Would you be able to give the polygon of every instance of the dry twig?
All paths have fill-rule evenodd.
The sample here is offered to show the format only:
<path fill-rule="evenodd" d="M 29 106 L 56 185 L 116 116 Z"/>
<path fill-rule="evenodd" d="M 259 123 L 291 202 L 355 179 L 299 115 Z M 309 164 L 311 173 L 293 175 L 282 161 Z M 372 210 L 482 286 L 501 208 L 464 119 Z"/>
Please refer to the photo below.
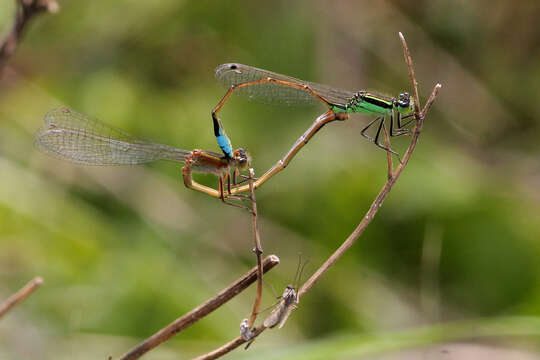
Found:
<path fill-rule="evenodd" d="M 31 19 L 36 15 L 45 12 L 54 13 L 58 11 L 59 7 L 55 0 L 16 0 L 16 11 L 14 24 L 11 30 L 4 39 L 0 47 L 0 70 L 3 68 L 10 56 L 14 54 L 25 28 Z"/>
<path fill-rule="evenodd" d="M 388 158 L 388 179 L 371 205 L 369 209 L 357 227 L 343 243 L 321 266 L 304 284 L 298 291 L 298 299 L 308 292 L 315 283 L 354 243 L 360 236 L 371 222 L 378 211 L 407 164 L 415 148 L 424 123 L 425 116 L 429 110 L 439 92 L 441 85 L 437 83 L 421 112 L 417 86 L 417 82 L 414 73 L 413 64 L 407 44 L 402 34 L 399 33 L 404 52 L 405 61 L 408 67 L 409 74 L 414 91 L 413 95 L 414 101 L 414 114 L 416 123 L 412 133 L 411 142 L 401 162 L 394 172 L 392 166 L 392 161 L 390 155 Z M 208 360 L 218 358 L 246 342 L 242 337 L 237 337 L 231 341 L 208 353 L 196 358 L 196 360 Z M 264 324 L 253 331 L 253 339 L 265 330 Z"/>
<path fill-rule="evenodd" d="M 254 232 L 254 246 L 253 250 L 256 255 L 257 261 L 257 286 L 256 295 L 253 306 L 252 313 L 249 319 L 248 325 L 248 329 L 252 328 L 258 314 L 262 296 L 262 289 L 263 285 L 262 280 L 263 275 L 262 266 L 262 252 L 263 254 L 258 227 L 258 216 L 254 185 L 255 177 L 254 169 L 250 168 L 249 171 L 249 176 L 250 198 L 252 206 L 253 234 Z"/>
<path fill-rule="evenodd" d="M 122 360 L 130 360 L 137 359 L 144 354 L 167 340 L 173 336 L 209 314 L 237 295 L 244 290 L 250 285 L 258 279 L 257 275 L 258 267 L 254 267 L 248 272 L 219 293 L 215 296 L 162 329 L 142 342 L 120 358 Z M 263 272 L 267 272 L 279 263 L 279 258 L 274 255 L 269 255 L 262 263 L 262 268 Z"/>
<path fill-rule="evenodd" d="M 20 303 L 33 293 L 34 291 L 38 289 L 43 282 L 43 279 L 40 277 L 36 277 L 28 283 L 22 288 L 17 292 L 10 297 L 0 305 L 0 318 L 8 312 L 15 306 Z"/>

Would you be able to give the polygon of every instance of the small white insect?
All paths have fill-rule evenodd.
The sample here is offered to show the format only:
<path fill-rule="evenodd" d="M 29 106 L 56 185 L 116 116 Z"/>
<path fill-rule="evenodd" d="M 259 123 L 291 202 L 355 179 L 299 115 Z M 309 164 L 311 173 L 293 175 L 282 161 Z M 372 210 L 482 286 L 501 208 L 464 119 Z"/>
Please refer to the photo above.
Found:
<path fill-rule="evenodd" d="M 296 292 L 300 285 L 303 271 L 308 262 L 308 260 L 302 264 L 302 258 L 300 254 L 295 276 L 294 275 L 293 285 L 287 285 L 276 308 L 273 309 L 269 316 L 263 321 L 264 327 L 271 328 L 278 326 L 278 328 L 282 328 L 293 310 L 297 309 L 298 297 Z"/>
<path fill-rule="evenodd" d="M 296 292 L 294 286 L 288 284 L 281 297 L 281 300 L 279 304 L 270 314 L 263 322 L 264 326 L 268 328 L 272 328 L 278 325 L 278 328 L 282 328 L 285 323 L 290 315 L 292 310 L 297 309 L 298 300 Z"/>

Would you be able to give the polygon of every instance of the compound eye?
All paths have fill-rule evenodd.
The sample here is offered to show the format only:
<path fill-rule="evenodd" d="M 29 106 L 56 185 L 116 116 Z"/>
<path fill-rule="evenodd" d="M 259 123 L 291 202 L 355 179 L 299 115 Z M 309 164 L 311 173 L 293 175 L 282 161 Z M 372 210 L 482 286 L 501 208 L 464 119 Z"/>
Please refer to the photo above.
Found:
<path fill-rule="evenodd" d="M 245 150 L 241 149 L 238 149 L 234 151 L 234 153 L 235 157 L 239 158 L 239 159 L 247 157 L 246 156 Z"/>
<path fill-rule="evenodd" d="M 404 93 L 400 93 L 399 97 L 398 104 L 400 107 L 409 107 L 410 103 L 410 97 L 409 93 L 405 92 Z"/>
<path fill-rule="evenodd" d="M 244 149 L 240 148 L 234 151 L 234 158 L 240 167 L 243 167 L 249 164 L 250 160 L 248 155 Z"/>

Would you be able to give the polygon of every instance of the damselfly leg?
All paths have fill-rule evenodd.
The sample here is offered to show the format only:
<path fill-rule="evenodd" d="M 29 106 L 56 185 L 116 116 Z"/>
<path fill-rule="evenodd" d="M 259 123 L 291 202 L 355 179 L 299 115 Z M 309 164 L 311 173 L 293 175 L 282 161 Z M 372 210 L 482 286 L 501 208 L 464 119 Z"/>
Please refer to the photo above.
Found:
<path fill-rule="evenodd" d="M 259 85 L 267 83 L 271 83 L 288 87 L 294 88 L 305 91 L 309 93 L 314 97 L 318 99 L 327 106 L 331 105 L 324 97 L 314 90 L 307 84 L 296 83 L 291 81 L 281 80 L 270 77 L 267 77 L 262 79 L 236 84 L 231 85 L 228 89 L 226 93 L 220 101 L 212 111 L 212 118 L 217 121 L 217 114 L 221 109 L 234 91 L 244 88 Z"/>
<path fill-rule="evenodd" d="M 260 186 L 265 182 L 278 173 L 285 169 L 295 156 L 324 125 L 336 120 L 345 120 L 343 114 L 337 114 L 330 110 L 319 116 L 315 121 L 300 137 L 283 157 L 279 160 L 254 183 L 254 187 L 256 188 Z M 243 188 L 242 187 L 237 189 L 242 192 Z"/>

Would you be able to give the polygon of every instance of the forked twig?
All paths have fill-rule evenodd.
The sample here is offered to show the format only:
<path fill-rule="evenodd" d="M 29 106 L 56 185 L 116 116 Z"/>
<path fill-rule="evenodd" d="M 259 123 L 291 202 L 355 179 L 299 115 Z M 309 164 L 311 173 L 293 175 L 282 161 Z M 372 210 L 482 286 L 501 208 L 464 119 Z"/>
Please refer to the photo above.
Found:
<path fill-rule="evenodd" d="M 258 267 L 254 267 L 248 272 L 223 290 L 215 296 L 183 316 L 179 318 L 142 342 L 120 358 L 122 360 L 130 360 L 137 359 L 144 354 L 167 340 L 173 336 L 209 314 L 237 295 L 244 290 L 250 285 L 258 279 L 257 275 Z M 270 270 L 279 263 L 279 258 L 274 255 L 269 255 L 262 263 L 262 269 L 264 273 Z"/>
<path fill-rule="evenodd" d="M 0 70 L 3 68 L 9 57 L 13 55 L 15 51 L 26 26 L 34 15 L 44 12 L 54 13 L 58 11 L 59 6 L 55 0 L 16 0 L 16 9 L 14 25 L 11 30 L 4 39 L 0 47 Z"/>
<path fill-rule="evenodd" d="M 415 148 L 422 129 L 426 113 L 430 108 L 438 93 L 441 87 L 441 84 L 436 84 L 429 99 L 426 103 L 422 111 L 420 111 L 420 104 L 418 96 L 417 83 L 414 73 L 413 64 L 407 44 L 402 34 L 399 34 L 403 47 L 405 60 L 407 64 L 414 91 L 414 106 L 415 110 L 414 114 L 416 121 L 410 145 L 407 149 L 402 161 L 398 166 L 393 174 L 389 174 L 388 179 L 371 205 L 368 211 L 357 227 L 345 241 L 330 257 L 306 282 L 301 288 L 298 293 L 298 298 L 301 298 L 328 269 L 349 249 L 360 236 L 371 222 L 378 211 L 407 164 Z"/>
<path fill-rule="evenodd" d="M 354 243 L 360 236 L 371 222 L 378 211 L 407 164 L 415 148 L 422 129 L 425 117 L 436 97 L 441 87 L 440 83 L 435 86 L 430 96 L 421 112 L 416 79 L 413 68 L 413 64 L 407 44 L 402 34 L 399 33 L 404 52 L 405 61 L 407 65 L 411 81 L 414 91 L 413 95 L 414 99 L 414 114 L 416 122 L 413 132 L 410 144 L 402 160 L 394 172 L 392 169 L 391 158 L 388 163 L 388 179 L 357 227 L 343 243 L 322 265 L 304 284 L 298 291 L 298 299 L 308 292 L 315 283 Z M 206 360 L 218 358 L 246 342 L 242 337 L 237 337 L 231 341 L 212 351 L 206 354 L 196 358 L 196 360 Z M 263 325 L 253 331 L 253 339 L 266 329 Z"/>
<path fill-rule="evenodd" d="M 32 280 L 17 292 L 11 296 L 2 303 L 0 305 L 0 318 L 4 316 L 8 312 L 15 306 L 20 303 L 24 300 L 40 287 L 43 282 L 42 278 L 38 276 Z"/>

